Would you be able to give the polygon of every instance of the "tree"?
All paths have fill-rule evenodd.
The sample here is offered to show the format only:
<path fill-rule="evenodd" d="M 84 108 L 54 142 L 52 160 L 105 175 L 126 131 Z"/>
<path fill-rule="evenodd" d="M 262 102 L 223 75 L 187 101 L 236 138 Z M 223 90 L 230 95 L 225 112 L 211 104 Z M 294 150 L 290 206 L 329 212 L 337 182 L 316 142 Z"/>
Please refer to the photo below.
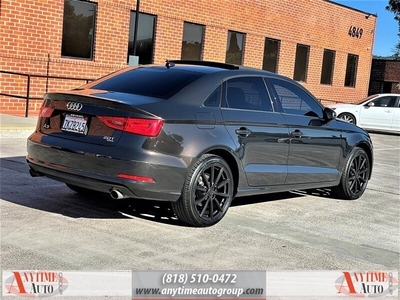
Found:
<path fill-rule="evenodd" d="M 399 27 L 399 31 L 398 35 L 400 39 L 400 0 L 389 0 L 388 6 L 386 6 L 386 9 L 394 13 L 395 14 L 394 18 L 397 22 L 398 20 Z M 395 49 L 395 53 L 394 55 L 396 59 L 400 59 L 400 41 L 396 44 Z"/>

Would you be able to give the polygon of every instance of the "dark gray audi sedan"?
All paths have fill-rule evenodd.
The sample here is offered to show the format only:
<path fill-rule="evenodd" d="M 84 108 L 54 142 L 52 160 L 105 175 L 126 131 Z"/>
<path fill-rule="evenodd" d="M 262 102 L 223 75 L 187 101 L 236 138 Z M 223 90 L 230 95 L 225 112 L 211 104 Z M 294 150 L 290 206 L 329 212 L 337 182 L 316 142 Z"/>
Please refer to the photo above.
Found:
<path fill-rule="evenodd" d="M 80 193 L 95 191 L 109 193 L 113 199 L 129 198 L 170 201 L 177 217 L 193 226 L 210 226 L 221 220 L 227 211 L 234 197 L 302 189 L 331 187 L 332 193 L 342 199 L 357 199 L 363 194 L 371 175 L 373 159 L 372 143 L 368 133 L 356 126 L 336 119 L 333 111 L 321 105 L 317 99 L 298 83 L 283 76 L 263 71 L 214 62 L 167 61 L 165 65 L 152 65 L 129 68 L 111 74 L 80 88 L 67 92 L 46 94 L 35 131 L 28 139 L 28 162 L 32 176 L 46 176 L 65 183 L 71 189 Z"/>

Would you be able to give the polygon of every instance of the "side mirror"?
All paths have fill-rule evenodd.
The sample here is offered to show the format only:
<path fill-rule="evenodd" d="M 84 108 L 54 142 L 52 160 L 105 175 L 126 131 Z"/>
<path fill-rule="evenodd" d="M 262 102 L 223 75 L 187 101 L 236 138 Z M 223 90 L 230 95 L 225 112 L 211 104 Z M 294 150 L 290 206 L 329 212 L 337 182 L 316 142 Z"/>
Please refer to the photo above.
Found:
<path fill-rule="evenodd" d="M 332 120 L 336 118 L 336 112 L 330 108 L 326 107 L 325 106 L 323 113 L 324 111 L 324 117 L 327 122 Z"/>
<path fill-rule="evenodd" d="M 370 102 L 366 105 L 370 107 L 376 106 L 375 105 L 375 103 L 374 102 Z"/>

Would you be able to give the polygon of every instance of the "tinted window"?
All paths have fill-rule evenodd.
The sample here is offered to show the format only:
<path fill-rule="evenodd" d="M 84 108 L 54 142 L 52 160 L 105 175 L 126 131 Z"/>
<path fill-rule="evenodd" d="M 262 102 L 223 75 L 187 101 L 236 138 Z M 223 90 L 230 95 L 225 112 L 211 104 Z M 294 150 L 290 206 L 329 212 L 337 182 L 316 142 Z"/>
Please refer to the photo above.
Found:
<path fill-rule="evenodd" d="M 64 11 L 63 26 L 61 55 L 70 57 L 86 59 L 93 59 L 94 38 L 95 28 L 94 29 L 96 10 L 97 6 L 93 3 L 73 0 L 64 0 Z"/>
<path fill-rule="evenodd" d="M 358 55 L 356 55 L 348 54 L 347 65 L 346 69 L 345 82 L 345 86 L 348 87 L 355 87 L 357 70 L 358 62 Z"/>
<path fill-rule="evenodd" d="M 202 59 L 203 39 L 204 26 L 190 23 L 184 21 L 184 27 L 182 45 L 181 60 L 193 60 L 198 61 Z"/>
<path fill-rule="evenodd" d="M 273 111 L 270 99 L 266 90 L 265 84 L 262 78 L 258 77 L 244 77 L 242 78 L 236 78 L 228 80 L 226 86 L 226 100 L 228 108 L 243 109 L 265 111 Z"/>
<path fill-rule="evenodd" d="M 313 116 L 323 118 L 322 107 L 317 103 L 315 99 L 310 96 L 304 89 L 284 80 L 274 79 L 269 79 L 273 86 L 277 95 L 277 99 L 280 103 L 285 114 L 286 113 L 300 115 Z"/>
<path fill-rule="evenodd" d="M 263 66 L 263 70 L 265 70 L 276 73 L 277 71 L 278 56 L 279 56 L 280 41 L 274 39 L 266 38 L 265 41 L 264 51 Z"/>
<path fill-rule="evenodd" d="M 169 69 L 165 68 L 138 68 L 120 74 L 110 78 L 92 87 L 95 89 L 99 89 L 118 92 L 143 95 L 146 96 L 162 98 L 166 99 L 172 96 L 186 86 L 204 75 L 203 73 L 184 71 L 172 68 Z"/>
<path fill-rule="evenodd" d="M 321 76 L 321 84 L 327 84 L 331 85 L 332 81 L 334 66 L 335 55 L 335 51 L 325 49 L 324 51 L 322 67 Z"/>
<path fill-rule="evenodd" d="M 293 79 L 299 81 L 303 81 L 304 83 L 307 79 L 308 60 L 309 54 L 309 46 L 305 45 L 297 44 L 296 54 L 295 61 L 295 66 Z"/>
<path fill-rule="evenodd" d="M 395 107 L 397 99 L 397 97 L 395 96 L 384 96 L 386 97 L 381 97 L 375 100 L 371 101 L 369 105 L 372 105 L 376 107 Z"/>
<path fill-rule="evenodd" d="M 220 105 L 221 93 L 221 86 L 219 86 L 207 99 L 204 103 L 205 106 L 217 107 Z"/>
<path fill-rule="evenodd" d="M 228 31 L 228 38 L 227 45 L 226 58 L 225 62 L 227 63 L 241 65 L 243 61 L 243 54 L 244 44 L 245 34 L 232 31 Z"/>
<path fill-rule="evenodd" d="M 136 51 L 134 51 L 134 38 L 135 26 L 136 12 L 132 10 L 130 21 L 129 39 L 128 48 L 128 62 L 129 60 L 129 55 L 135 55 L 139 57 L 139 64 L 149 64 L 153 63 L 154 36 L 154 32 L 156 17 L 152 15 L 141 13 L 139 13 L 138 27 L 137 36 L 136 47 Z"/>

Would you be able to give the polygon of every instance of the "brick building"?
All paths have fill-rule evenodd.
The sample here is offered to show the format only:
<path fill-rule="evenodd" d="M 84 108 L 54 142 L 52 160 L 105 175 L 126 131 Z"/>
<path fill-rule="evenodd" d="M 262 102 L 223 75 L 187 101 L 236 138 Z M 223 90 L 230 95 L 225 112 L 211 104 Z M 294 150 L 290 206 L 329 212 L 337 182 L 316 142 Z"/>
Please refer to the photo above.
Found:
<path fill-rule="evenodd" d="M 400 93 L 400 89 L 398 86 L 400 83 L 400 60 L 381 59 L 375 58 L 372 60 L 371 75 L 369 90 L 369 95 L 381 93 Z"/>
<path fill-rule="evenodd" d="M 75 0 L 0 0 L 0 70 L 34 75 L 29 78 L 30 114 L 38 110 L 42 101 L 33 99 L 42 97 L 44 92 L 74 88 L 85 83 L 78 78 L 93 79 L 127 66 L 129 55 L 139 55 L 139 63 L 162 63 L 167 59 L 195 59 L 235 63 L 276 72 L 298 80 L 320 99 L 335 101 L 353 101 L 367 95 L 370 75 L 376 16 L 325 0 L 153 0 L 139 0 L 139 15 L 135 42 L 136 7 L 138 0 L 95 0 L 91 1 Z M 24 114 L 28 77 L 1 72 L 0 77 L 0 112 Z M 73 77 L 77 80 L 63 79 L 52 77 Z M 19 95 L 21 99 L 9 97 L 8 94 Z"/>

